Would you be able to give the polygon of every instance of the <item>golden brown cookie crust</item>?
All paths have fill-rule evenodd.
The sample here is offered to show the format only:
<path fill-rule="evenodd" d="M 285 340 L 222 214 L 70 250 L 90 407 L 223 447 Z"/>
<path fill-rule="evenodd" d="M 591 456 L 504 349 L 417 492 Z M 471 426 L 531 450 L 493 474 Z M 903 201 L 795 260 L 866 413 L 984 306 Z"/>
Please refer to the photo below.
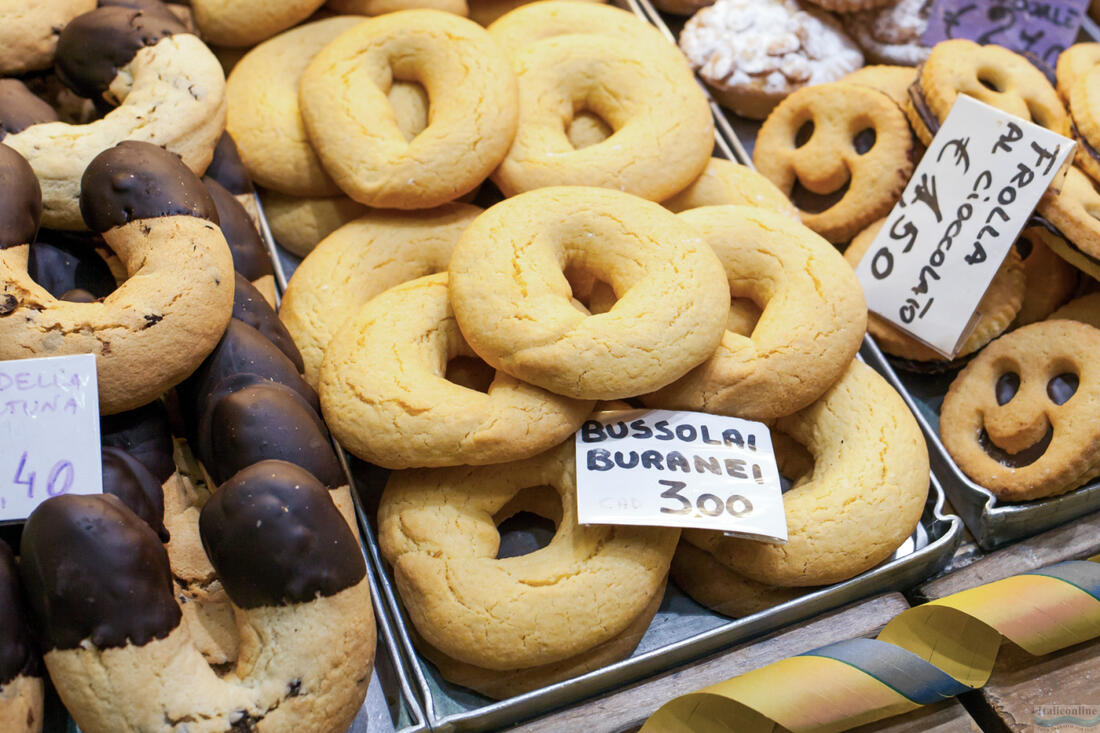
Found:
<path fill-rule="evenodd" d="M 502 463 L 531 457 L 550 449 L 575 432 L 590 413 L 593 403 L 561 397 L 498 372 L 485 393 L 446 380 L 446 364 L 457 356 L 474 357 L 461 335 L 448 302 L 447 273 L 439 273 L 401 284 L 373 298 L 336 331 L 325 352 L 318 385 L 323 414 L 330 429 L 340 444 L 362 460 L 391 469 Z"/>
<path fill-rule="evenodd" d="M 0 299 L 11 299 L 15 304 L 9 315 L 0 319 L 0 359 L 91 353 L 96 355 L 100 413 L 111 414 L 146 405 L 190 375 L 216 345 L 231 317 L 234 283 L 232 258 L 221 232 L 213 223 L 197 217 L 181 215 L 131 221 L 104 233 L 104 239 L 126 266 L 130 278 L 101 302 L 77 303 L 57 300 L 30 278 L 26 270 L 26 244 L 0 251 Z"/>
<path fill-rule="evenodd" d="M 953 381 L 944 400 L 940 418 L 940 434 L 952 458 L 971 479 L 1005 501 L 1019 501 L 1063 494 L 1100 473 L 1100 365 L 1094 357 L 1100 348 L 1100 331 L 1087 324 L 1068 320 L 1048 320 L 1020 328 L 990 344 Z M 1054 403 L 1049 382 L 1060 374 L 1075 374 L 1080 382 L 1072 395 L 1061 405 Z M 997 383 L 1008 372 L 1018 375 L 1018 388 L 1003 405 L 999 399 Z M 1015 458 L 1010 466 L 989 454 L 981 442 L 983 432 L 993 446 Z M 1049 431 L 1052 439 L 1036 460 L 1029 460 Z"/>
<path fill-rule="evenodd" d="M 464 204 L 450 204 L 434 210 L 419 212 L 394 212 L 374 211 L 340 228 L 324 239 L 297 268 L 284 295 L 280 316 L 300 351 L 305 365 L 304 376 L 311 385 L 316 386 L 324 354 L 334 332 L 372 298 L 390 288 L 413 279 L 446 270 L 459 237 L 481 212 L 480 208 Z"/>
<path fill-rule="evenodd" d="M 281 0 L 275 3 L 264 0 L 190 0 L 195 21 L 205 40 L 212 44 L 229 47 L 245 47 L 257 44 L 303 21 L 323 4 L 325 0 Z"/>
<path fill-rule="evenodd" d="M 556 393 L 582 399 L 616 399 L 654 391 L 679 378 L 713 354 L 723 334 L 730 300 L 727 279 L 718 258 L 690 226 L 657 204 L 608 189 L 580 187 L 545 188 L 508 199 L 485 211 L 462 235 L 451 259 L 451 300 L 458 323 L 473 350 L 492 367 Z M 571 265 L 587 269 L 612 286 L 618 300 L 608 313 L 587 317 L 573 306 L 571 289 L 562 271 Z"/>
<path fill-rule="evenodd" d="M 914 167 L 914 143 L 904 114 L 886 94 L 862 85 L 837 83 L 804 88 L 790 95 L 774 109 L 759 131 L 754 152 L 754 163 L 759 171 L 799 205 L 795 190 L 796 184 L 819 196 L 841 196 L 822 210 L 800 208 L 803 223 L 833 243 L 846 241 L 873 221 L 887 214 L 901 195 Z M 861 154 L 856 144 L 870 129 L 874 135 L 872 146 Z M 799 133 L 812 124 L 812 134 L 800 145 Z"/>
<path fill-rule="evenodd" d="M 679 216 L 702 234 L 724 266 L 732 297 L 749 299 L 764 308 L 749 338 L 727 330 L 715 355 L 681 379 L 643 399 L 648 406 L 709 412 L 753 419 L 770 419 L 794 413 L 819 398 L 843 374 L 861 345 L 866 326 L 866 306 L 858 280 L 839 252 L 818 235 L 779 213 L 748 207 L 718 206 L 694 209 Z"/>
<path fill-rule="evenodd" d="M 37 2 L 27 2 L 23 0 L 3 0 L 0 4 L 0 74 L 7 76 L 50 67 L 53 63 L 60 30 L 75 17 L 95 9 L 97 5 L 96 0 L 41 0 Z"/>
<path fill-rule="evenodd" d="M 519 124 L 510 149 L 491 179 L 506 196 L 548 186 L 579 185 L 612 188 L 655 201 L 663 200 L 685 188 L 704 171 L 713 150 L 713 119 L 705 97 L 682 60 L 650 51 L 652 46 L 601 35 L 597 44 L 590 35 L 563 35 L 525 46 L 513 56 L 519 87 Z M 570 142 L 564 124 L 578 108 L 588 108 L 616 130 L 609 140 L 577 150 Z M 586 9 L 608 10 L 602 6 L 582 5 Z"/>
<path fill-rule="evenodd" d="M 1060 191 L 1056 196 L 1048 192 L 1039 203 L 1036 212 L 1046 218 L 1064 237 L 1048 240 L 1047 244 L 1058 255 L 1080 270 L 1095 278 L 1100 278 L 1100 222 L 1093 213 L 1100 212 L 1100 193 L 1096 189 L 1096 184 L 1077 167 L 1073 165 L 1068 171 Z"/>
<path fill-rule="evenodd" d="M 505 671 L 561 662 L 593 648 L 622 633 L 643 611 L 664 582 L 679 534 L 679 529 L 576 524 L 574 441 L 570 440 L 533 459 L 494 466 L 415 470 L 391 473 L 379 507 L 379 541 L 384 558 L 393 566 L 396 585 L 413 624 L 426 642 L 454 659 L 488 669 Z M 557 532 L 548 546 L 528 555 L 496 560 L 500 538 L 492 517 L 525 487 L 546 485 L 555 489 L 561 498 L 562 518 Z"/>
<path fill-rule="evenodd" d="M 255 47 L 237 62 L 229 76 L 226 87 L 229 109 L 226 125 L 237 145 L 241 158 L 251 177 L 258 185 L 292 196 L 313 197 L 331 197 L 342 193 L 324 170 L 311 144 L 301 115 L 298 96 L 300 79 L 309 63 L 320 50 L 344 32 L 363 22 L 363 17 L 342 16 L 309 23 L 285 32 Z"/>
<path fill-rule="evenodd" d="M 878 90 L 888 95 L 900 107 L 904 108 L 908 100 L 908 90 L 917 77 L 917 69 L 909 66 L 877 65 L 870 65 L 857 70 L 842 78 L 841 82 L 865 85 Z"/>
<path fill-rule="evenodd" d="M 700 207 L 731 204 L 754 206 L 779 212 L 799 222 L 798 211 L 786 196 L 769 180 L 748 166 L 720 158 L 711 158 L 701 175 L 685 189 L 662 202 L 663 206 L 676 213 Z"/>
<path fill-rule="evenodd" d="M 1057 308 L 1068 300 L 1078 284 L 1078 271 L 1060 257 L 1056 255 L 1046 242 L 1062 239 L 1043 227 L 1028 227 L 1021 234 L 1019 239 L 1025 239 L 1030 247 L 1028 254 L 1022 261 L 1026 283 L 1026 289 L 1020 310 L 1012 325 L 1018 327 L 1048 318 Z M 1066 243 L 1062 240 L 1058 245 L 1065 247 Z"/>
<path fill-rule="evenodd" d="M 698 603 L 730 618 L 739 618 L 763 611 L 800 596 L 809 591 L 799 588 L 785 588 L 758 583 L 724 566 L 712 556 L 685 540 L 681 540 L 671 563 L 670 576 L 674 583 Z"/>
<path fill-rule="evenodd" d="M 408 10 L 382 15 L 341 35 L 316 56 L 302 76 L 299 99 L 306 128 L 326 171 L 350 197 L 369 206 L 408 209 L 430 208 L 452 201 L 475 189 L 503 159 L 515 133 L 517 115 L 516 84 L 510 62 L 483 28 L 464 18 L 434 10 Z M 407 143 L 386 96 L 394 78 L 419 81 L 431 100 L 431 124 L 412 141 Z"/>
<path fill-rule="evenodd" d="M 367 213 L 368 208 L 345 196 L 325 197 L 307 197 L 289 196 L 269 189 L 262 194 L 264 209 L 273 236 L 280 245 L 300 257 L 306 257 L 323 240 L 339 228 Z"/>
<path fill-rule="evenodd" d="M 24 675 L 19 675 L 0 686 L 0 729 L 10 733 L 41 733 L 44 720 L 44 696 L 45 686 L 43 678 Z"/>

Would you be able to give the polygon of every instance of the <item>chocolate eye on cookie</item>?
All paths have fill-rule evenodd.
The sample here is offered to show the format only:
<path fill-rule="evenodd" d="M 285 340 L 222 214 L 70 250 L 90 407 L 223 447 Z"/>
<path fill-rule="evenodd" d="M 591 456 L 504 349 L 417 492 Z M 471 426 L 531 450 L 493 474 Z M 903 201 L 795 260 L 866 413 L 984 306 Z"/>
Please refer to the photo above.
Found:
<path fill-rule="evenodd" d="M 804 224 L 833 243 L 844 242 L 872 222 L 887 214 L 902 192 L 914 168 L 914 143 L 904 113 L 884 92 L 857 84 L 836 83 L 803 88 L 780 103 L 762 125 L 756 143 L 753 160 L 758 170 L 789 196 L 799 209 Z"/>
<path fill-rule="evenodd" d="M 1069 121 L 1058 95 L 1045 74 L 1025 58 L 1001 46 L 989 45 L 982 46 L 969 40 L 957 39 L 942 42 L 936 45 L 921 68 L 915 85 L 911 88 L 906 110 L 915 131 L 923 143 L 928 144 L 951 109 L 958 95 L 963 94 L 1063 135 L 1069 136 Z"/>
<path fill-rule="evenodd" d="M 1100 474 L 1100 365 L 1094 356 L 1100 352 L 1100 330 L 1086 324 L 1066 320 L 1052 320 L 1027 325 L 993 342 L 960 373 L 950 387 L 941 409 L 940 432 L 944 444 L 965 474 L 1003 500 L 1020 501 L 1066 493 Z"/>

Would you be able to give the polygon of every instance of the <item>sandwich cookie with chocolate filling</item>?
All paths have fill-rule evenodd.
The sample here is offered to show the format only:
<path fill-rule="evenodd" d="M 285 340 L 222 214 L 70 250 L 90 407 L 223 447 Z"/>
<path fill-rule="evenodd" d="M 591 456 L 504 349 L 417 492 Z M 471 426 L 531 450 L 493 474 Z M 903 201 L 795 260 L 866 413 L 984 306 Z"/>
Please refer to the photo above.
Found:
<path fill-rule="evenodd" d="M 6 543 L 0 539 L 0 728 L 8 733 L 41 733 L 44 717 L 44 673 L 27 615 L 23 591 L 14 555 Z"/>
<path fill-rule="evenodd" d="M 206 168 L 225 124 L 225 81 L 220 65 L 205 45 L 168 14 L 111 6 L 98 8 L 75 19 L 61 31 L 57 57 L 58 74 L 67 86 L 111 110 L 103 117 L 84 125 L 45 121 L 5 135 L 2 142 L 24 155 L 42 183 L 44 226 L 79 230 L 85 227 L 79 205 L 82 173 L 96 155 L 123 140 L 148 141 L 179 155 L 190 169 L 199 173 Z M 1 108 L 0 127 L 7 128 L 8 109 Z"/>
<path fill-rule="evenodd" d="M 909 99 L 905 109 L 914 130 L 926 146 L 950 111 L 958 95 L 965 94 L 994 107 L 1066 136 L 1070 135 L 1069 119 L 1056 91 L 1043 72 L 1024 57 L 997 45 L 981 45 L 965 39 L 953 39 L 937 44 L 919 70 L 916 84 L 910 88 Z"/>
<path fill-rule="evenodd" d="M 885 93 L 863 85 L 836 83 L 799 89 L 780 103 L 766 119 L 757 136 L 753 159 L 757 169 L 793 201 L 800 211 L 803 224 L 835 244 L 846 241 L 869 224 L 888 213 L 899 198 L 914 168 L 915 146 L 905 115 Z"/>
<path fill-rule="evenodd" d="M 303 471 L 287 474 L 281 462 L 263 462 L 239 473 L 220 487 L 202 509 L 199 522 L 202 544 L 233 605 L 240 642 L 236 664 L 216 672 L 199 651 L 174 597 L 170 561 L 154 530 L 115 497 L 67 495 L 46 501 L 30 515 L 22 539 L 21 570 L 34 616 L 42 632 L 46 666 L 64 704 L 83 732 L 108 733 L 130 729 L 146 731 L 255 729 L 292 730 L 345 730 L 364 700 L 374 655 L 375 629 L 365 565 L 357 543 L 324 488 Z M 97 680 L 110 687 L 112 695 L 104 696 Z"/>
<path fill-rule="evenodd" d="M 201 182 L 175 155 L 147 142 L 126 141 L 98 155 L 83 173 L 80 206 L 90 229 L 99 233 L 127 267 L 128 280 L 100 302 L 76 303 L 57 300 L 28 276 L 26 248 L 37 226 L 38 183 L 29 165 L 7 146 L 0 146 L 0 180 L 5 185 L 4 206 L 9 209 L 0 238 L 0 359 L 91 353 L 96 355 L 100 412 L 108 414 L 136 408 L 153 400 L 191 374 L 217 342 L 232 312 L 233 284 L 232 257 L 217 224 L 217 210 Z"/>
<path fill-rule="evenodd" d="M 1056 194 L 1049 192 L 1040 200 L 1034 219 L 1057 236 L 1047 239 L 1046 244 L 1054 252 L 1075 267 L 1095 279 L 1100 279 L 1100 221 L 1092 213 L 1100 210 L 1100 192 L 1097 188 L 1098 184 L 1076 166 L 1071 166 L 1068 171 L 1060 191 Z"/>
<path fill-rule="evenodd" d="M 1022 501 L 1066 493 L 1100 474 L 1100 367 L 1094 355 L 1100 350 L 1100 330 L 1084 323 L 1067 320 L 1049 320 L 1022 327 L 990 344 L 954 379 L 943 401 L 940 417 L 940 434 L 949 453 L 966 475 L 1004 501 Z"/>

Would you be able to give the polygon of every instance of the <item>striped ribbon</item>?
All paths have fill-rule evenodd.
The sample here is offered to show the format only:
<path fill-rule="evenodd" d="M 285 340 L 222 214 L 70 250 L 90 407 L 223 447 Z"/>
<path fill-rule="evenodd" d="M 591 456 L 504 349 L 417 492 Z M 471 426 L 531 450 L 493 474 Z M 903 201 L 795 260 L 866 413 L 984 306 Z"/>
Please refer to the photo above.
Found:
<path fill-rule="evenodd" d="M 640 733 L 770 733 L 779 726 L 794 733 L 838 731 L 907 712 L 983 686 L 989 679 L 1002 639 L 1008 639 L 1032 655 L 1042 655 L 1100 636 L 1100 554 L 1088 561 L 1071 561 L 979 586 L 909 609 L 891 620 L 876 639 L 849 639 L 789 658 L 665 703 L 645 724 Z"/>

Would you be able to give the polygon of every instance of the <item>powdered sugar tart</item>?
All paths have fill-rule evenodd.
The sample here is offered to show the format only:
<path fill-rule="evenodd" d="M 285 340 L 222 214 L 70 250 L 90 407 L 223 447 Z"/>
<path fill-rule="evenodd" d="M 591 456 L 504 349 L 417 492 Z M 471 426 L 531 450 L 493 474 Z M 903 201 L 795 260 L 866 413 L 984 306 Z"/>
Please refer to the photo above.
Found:
<path fill-rule="evenodd" d="M 777 103 L 793 91 L 804 86 L 834 81 L 863 65 L 862 53 L 833 17 L 816 8 L 804 6 L 795 0 L 719 0 L 715 4 L 699 11 L 686 23 L 680 38 L 680 47 L 700 76 L 713 91 L 720 104 L 745 117 L 763 119 Z"/>

